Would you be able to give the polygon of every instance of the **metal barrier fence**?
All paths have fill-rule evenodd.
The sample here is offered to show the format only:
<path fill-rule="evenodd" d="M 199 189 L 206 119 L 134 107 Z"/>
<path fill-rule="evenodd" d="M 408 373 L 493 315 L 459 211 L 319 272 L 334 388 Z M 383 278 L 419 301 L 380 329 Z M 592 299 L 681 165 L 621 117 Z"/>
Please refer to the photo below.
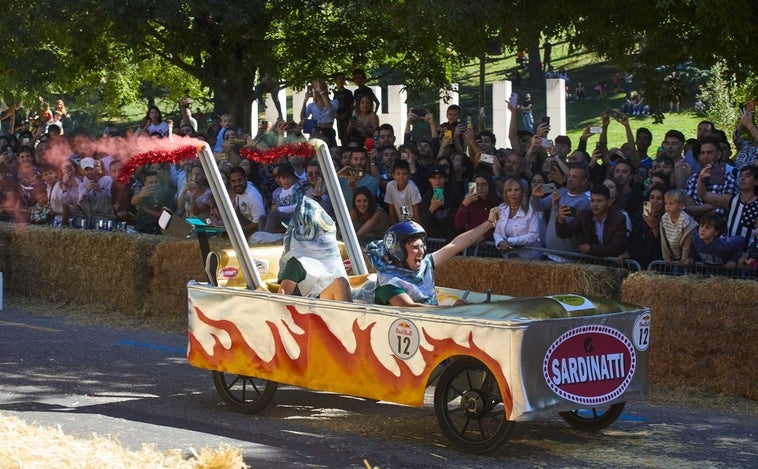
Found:
<path fill-rule="evenodd" d="M 714 276 L 738 279 L 758 279 L 758 271 L 742 267 L 738 267 L 733 269 L 728 269 L 722 266 L 711 265 L 700 263 L 694 263 L 688 266 L 683 266 L 659 260 L 651 262 L 647 270 L 662 274 L 676 276 L 691 275 Z"/>
<path fill-rule="evenodd" d="M 542 248 L 523 247 L 512 249 L 510 258 L 520 258 L 524 260 L 546 260 L 560 262 L 597 265 L 618 268 L 623 268 L 629 271 L 642 271 L 640 264 L 632 259 L 627 259 L 621 262 L 615 257 L 596 257 L 574 252 L 559 251 Z M 500 258 L 505 257 L 492 241 L 484 241 L 459 254 L 466 257 Z M 427 238 L 427 252 L 433 252 L 445 245 L 447 240 L 439 238 Z"/>
<path fill-rule="evenodd" d="M 597 265 L 609 267 L 622 268 L 631 271 L 638 271 L 642 270 L 640 265 L 636 260 L 630 259 L 626 259 L 620 263 L 617 257 L 601 257 L 591 256 L 575 252 L 570 252 L 531 247 L 522 247 L 513 250 L 515 258 L 521 258 L 539 260 L 549 260 L 559 262 Z M 474 255 L 480 257 L 484 257 L 499 258 L 503 257 L 501 251 L 495 246 L 494 242 L 485 241 L 477 245 Z"/>

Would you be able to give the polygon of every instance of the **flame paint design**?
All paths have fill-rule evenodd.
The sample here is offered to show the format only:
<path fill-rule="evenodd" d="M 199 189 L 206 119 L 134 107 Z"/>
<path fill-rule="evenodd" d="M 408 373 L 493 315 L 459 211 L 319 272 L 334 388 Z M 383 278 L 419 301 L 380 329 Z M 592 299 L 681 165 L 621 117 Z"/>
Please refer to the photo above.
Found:
<path fill-rule="evenodd" d="M 371 333 L 377 322 L 372 322 L 362 329 L 355 318 L 351 326 L 356 346 L 353 353 L 331 332 L 323 318 L 314 313 L 301 313 L 292 305 L 286 305 L 294 322 L 303 332 L 297 332 L 282 321 L 282 325 L 294 339 L 300 351 L 299 357 L 291 358 L 285 348 L 280 330 L 274 322 L 266 321 L 274 340 L 275 352 L 270 360 L 266 361 L 245 340 L 237 325 L 231 321 L 211 319 L 195 306 L 194 311 L 199 321 L 198 329 L 205 325 L 225 331 L 230 337 L 232 347 L 226 348 L 217 335 L 213 334 L 214 343 L 212 353 L 207 353 L 191 329 L 189 333 L 188 361 L 193 366 L 236 374 L 258 377 L 278 382 L 317 390 L 328 391 L 422 407 L 424 393 L 429 376 L 438 364 L 449 357 L 463 355 L 479 359 L 494 373 L 500 386 L 507 414 L 511 415 L 513 400 L 500 364 L 474 344 L 472 333 L 468 338 L 468 346 L 462 346 L 450 338 L 436 339 L 422 328 L 423 334 L 431 348 L 419 348 L 425 367 L 419 375 L 414 374 L 408 364 L 397 357 L 392 357 L 399 370 L 399 375 L 384 366 L 371 347 Z"/>

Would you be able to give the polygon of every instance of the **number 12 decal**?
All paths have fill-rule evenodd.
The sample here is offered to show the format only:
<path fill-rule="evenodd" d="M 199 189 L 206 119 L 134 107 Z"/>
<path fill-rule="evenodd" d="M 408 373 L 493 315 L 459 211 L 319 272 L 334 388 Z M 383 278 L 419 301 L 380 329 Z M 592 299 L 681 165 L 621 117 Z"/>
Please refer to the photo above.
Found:
<path fill-rule="evenodd" d="M 389 344 L 394 354 L 399 358 L 405 360 L 410 358 L 415 355 L 418 350 L 420 341 L 420 336 L 417 327 L 411 321 L 404 319 L 397 319 L 392 324 L 388 332 Z"/>
<path fill-rule="evenodd" d="M 644 313 L 636 319 L 633 330 L 633 341 L 635 348 L 641 351 L 647 350 L 650 342 L 650 329 L 651 317 L 650 313 Z"/>

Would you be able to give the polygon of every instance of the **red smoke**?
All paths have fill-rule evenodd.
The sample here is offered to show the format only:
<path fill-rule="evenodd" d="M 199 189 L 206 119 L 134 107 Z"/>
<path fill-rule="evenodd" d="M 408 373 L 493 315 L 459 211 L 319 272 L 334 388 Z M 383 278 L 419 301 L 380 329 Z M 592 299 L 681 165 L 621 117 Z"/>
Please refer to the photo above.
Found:
<path fill-rule="evenodd" d="M 195 147 L 205 145 L 204 141 L 189 137 L 174 135 L 168 138 L 155 138 L 144 136 L 118 137 L 105 137 L 94 140 L 84 136 L 77 136 L 69 141 L 65 139 L 56 139 L 50 140 L 50 147 L 45 153 L 45 161 L 59 166 L 73 155 L 80 157 L 112 156 L 116 160 L 126 163 L 133 156 L 148 152 L 169 152 L 181 147 L 191 146 Z"/>

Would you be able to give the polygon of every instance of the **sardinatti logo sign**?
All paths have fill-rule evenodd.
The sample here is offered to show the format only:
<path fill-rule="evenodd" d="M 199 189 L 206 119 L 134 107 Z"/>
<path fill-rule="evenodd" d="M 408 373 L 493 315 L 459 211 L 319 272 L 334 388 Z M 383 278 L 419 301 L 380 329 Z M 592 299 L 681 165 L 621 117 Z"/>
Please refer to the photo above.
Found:
<path fill-rule="evenodd" d="M 236 277 L 239 271 L 236 267 L 230 266 L 229 266 L 220 270 L 218 274 L 220 278 L 225 279 L 230 279 Z"/>
<path fill-rule="evenodd" d="M 604 325 L 588 325 L 571 329 L 563 334 L 551 344 L 544 358 L 543 365 L 543 374 L 549 387 L 557 394 L 567 400 L 586 405 L 599 405 L 613 400 L 622 395 L 633 378 L 636 366 L 636 353 L 630 340 L 618 330 Z"/>

